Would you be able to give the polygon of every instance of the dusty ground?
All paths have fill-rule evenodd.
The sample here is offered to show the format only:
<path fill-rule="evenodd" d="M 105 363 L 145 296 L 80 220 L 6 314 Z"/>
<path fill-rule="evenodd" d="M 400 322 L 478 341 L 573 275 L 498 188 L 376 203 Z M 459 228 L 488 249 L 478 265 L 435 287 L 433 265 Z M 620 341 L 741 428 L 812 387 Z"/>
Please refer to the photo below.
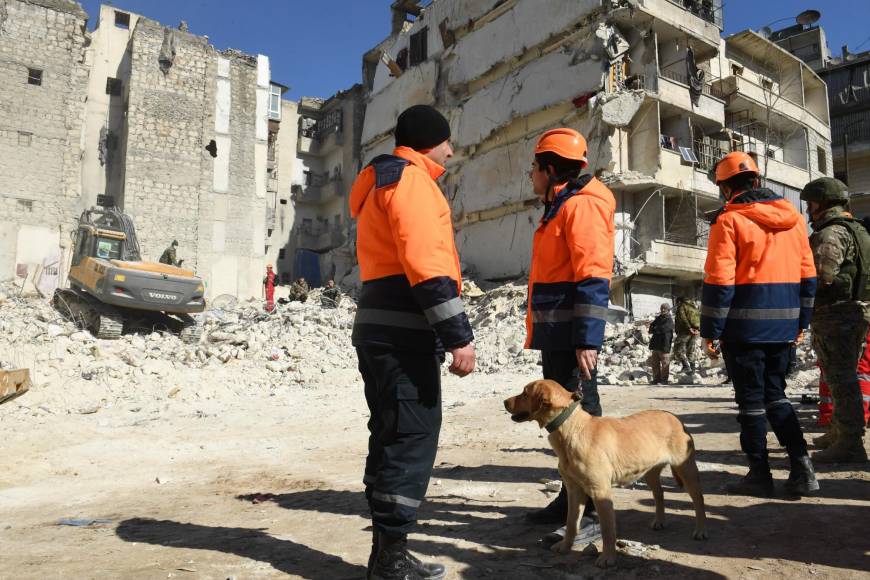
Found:
<path fill-rule="evenodd" d="M 196 397 L 193 386 L 144 406 L 115 405 L 92 414 L 37 413 L 22 420 L 21 409 L 30 394 L 0 408 L 0 555 L 0 578 L 173 578 L 210 579 L 285 578 L 339 579 L 363 577 L 370 539 L 365 501 L 361 491 L 366 415 L 361 386 L 352 371 L 344 371 L 331 386 L 220 399 Z M 651 531 L 652 496 L 642 485 L 616 491 L 618 537 L 635 542 L 622 550 L 617 570 L 597 571 L 589 554 L 554 555 L 536 546 L 536 539 L 550 528 L 527 527 L 521 514 L 548 501 L 539 480 L 555 476 L 555 461 L 535 424 L 512 424 L 501 403 L 531 377 L 505 374 L 445 379 L 443 439 L 413 549 L 449 564 L 451 578 L 584 578 L 588 577 L 753 578 L 866 578 L 869 569 L 870 473 L 852 465 L 852 470 L 822 469 L 820 495 L 799 501 L 747 499 L 723 495 L 722 485 L 743 472 L 730 387 L 601 387 L 606 414 L 625 414 L 647 408 L 665 408 L 678 414 L 697 438 L 712 538 L 706 542 L 691 541 L 692 521 L 688 497 L 666 477 L 667 528 Z M 84 528 L 56 525 L 64 517 L 107 519 L 111 522 Z M 787 476 L 785 457 L 771 437 L 776 478 Z M 809 426 L 811 408 L 803 407 L 802 419 Z"/>

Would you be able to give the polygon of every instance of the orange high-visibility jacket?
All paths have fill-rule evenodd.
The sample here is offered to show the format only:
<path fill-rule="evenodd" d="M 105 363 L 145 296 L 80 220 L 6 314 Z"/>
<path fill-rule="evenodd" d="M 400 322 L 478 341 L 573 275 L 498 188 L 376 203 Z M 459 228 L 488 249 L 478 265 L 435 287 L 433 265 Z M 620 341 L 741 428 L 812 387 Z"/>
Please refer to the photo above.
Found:
<path fill-rule="evenodd" d="M 722 209 L 711 225 L 702 295 L 701 334 L 705 338 L 748 343 L 779 343 L 793 341 L 800 330 L 807 328 L 813 308 L 816 284 L 816 273 L 805 222 L 794 205 L 766 188 L 740 193 Z"/>
<path fill-rule="evenodd" d="M 350 212 L 357 221 L 357 255 L 363 284 L 352 334 L 353 345 L 378 345 L 423 352 L 436 351 L 464 346 L 474 339 L 460 296 L 461 270 L 455 243 L 450 207 L 435 180 L 444 173 L 444 168 L 409 147 L 397 147 L 393 154 L 376 157 L 357 177 L 350 194 Z"/>
<path fill-rule="evenodd" d="M 555 198 L 547 209 L 534 236 L 529 281 L 526 348 L 545 350 L 573 350 L 580 347 L 597 348 L 602 345 L 613 266 L 615 229 L 614 222 L 615 200 L 611 191 L 596 178 L 585 174 L 577 180 L 557 188 Z"/>

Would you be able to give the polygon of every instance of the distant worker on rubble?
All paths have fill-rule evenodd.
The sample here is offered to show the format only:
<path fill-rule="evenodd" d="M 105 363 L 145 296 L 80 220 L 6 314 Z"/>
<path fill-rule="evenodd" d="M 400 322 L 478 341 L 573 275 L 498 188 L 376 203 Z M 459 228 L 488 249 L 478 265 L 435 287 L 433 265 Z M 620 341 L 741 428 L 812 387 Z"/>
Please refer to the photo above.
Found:
<path fill-rule="evenodd" d="M 444 578 L 445 568 L 439 564 L 421 562 L 407 551 L 407 534 L 415 528 L 418 508 L 425 496 L 434 463 L 441 424 L 441 369 L 445 350 L 452 354 L 450 372 L 463 378 L 474 370 L 476 358 L 471 327 L 460 296 L 462 284 L 450 208 L 436 181 L 445 173 L 444 164 L 452 155 L 449 122 L 433 107 L 417 104 L 399 115 L 395 130 L 396 147 L 391 155 L 376 156 L 359 174 L 350 192 L 350 211 L 357 224 L 357 254 L 362 284 L 352 335 L 370 413 L 368 453 L 363 480 L 373 522 L 373 537 L 367 577 L 374 580 L 411 580 Z"/>
<path fill-rule="evenodd" d="M 719 339 L 727 370 L 733 383 L 737 405 L 741 447 L 748 459 L 749 471 L 741 481 L 725 486 L 728 493 L 765 497 L 773 495 L 774 485 L 768 460 L 767 423 L 771 425 L 780 444 L 786 446 L 791 470 L 784 490 L 793 495 L 805 495 L 819 489 L 798 418 L 785 392 L 785 376 L 791 342 L 800 342 L 811 315 L 816 282 L 815 272 L 804 219 L 790 202 L 768 189 L 760 187 L 758 168 L 753 158 L 745 152 L 732 152 L 723 157 L 715 166 L 715 182 L 727 204 L 715 214 L 711 225 L 702 294 L 701 336 L 707 339 L 708 352 L 713 352 L 712 342 Z"/>
<path fill-rule="evenodd" d="M 266 301 L 265 310 L 268 312 L 272 312 L 275 306 L 274 297 L 275 287 L 277 283 L 277 276 L 273 270 L 273 265 L 270 263 L 266 265 L 266 274 L 263 280 L 263 284 Z"/>
<path fill-rule="evenodd" d="M 166 248 L 159 259 L 160 263 L 166 264 L 178 267 L 180 267 L 184 260 L 177 260 L 176 252 L 176 248 L 179 246 L 179 242 L 177 240 L 173 240 L 169 247 Z"/>
<path fill-rule="evenodd" d="M 813 345 L 821 370 L 820 390 L 825 384 L 832 398 L 832 420 L 828 435 L 813 441 L 826 449 L 813 454 L 813 460 L 820 463 L 864 462 L 868 458 L 863 443 L 866 417 L 858 371 L 868 334 L 868 321 L 870 317 L 870 236 L 864 226 L 847 211 L 848 195 L 845 184 L 833 178 L 823 177 L 810 182 L 803 188 L 800 198 L 805 201 L 814 231 L 810 240 L 818 275 L 818 286 L 812 319 Z"/>
<path fill-rule="evenodd" d="M 683 373 L 695 372 L 700 330 L 700 312 L 694 300 L 681 295 L 677 300 L 677 307 L 674 318 L 676 335 L 673 348 L 673 361 L 681 364 Z"/>
<path fill-rule="evenodd" d="M 309 285 L 308 284 L 304 277 L 300 277 L 289 287 L 288 301 L 306 302 L 310 291 Z"/>
<path fill-rule="evenodd" d="M 321 307 L 333 309 L 339 305 L 341 298 L 341 291 L 335 284 L 333 279 L 328 280 L 324 289 L 321 294 Z"/>
<path fill-rule="evenodd" d="M 671 349 L 674 332 L 674 320 L 671 314 L 671 305 L 664 302 L 660 307 L 660 314 L 649 324 L 649 331 L 651 336 L 649 345 L 651 352 L 650 360 L 652 368 L 652 384 L 663 385 L 668 385 Z"/>
<path fill-rule="evenodd" d="M 535 195 L 543 202 L 544 211 L 534 236 L 529 277 L 526 348 L 541 351 L 543 377 L 557 382 L 567 390 L 582 393 L 582 409 L 594 416 L 602 416 L 597 380 L 598 355 L 602 345 L 613 269 L 615 229 L 614 220 L 616 203 L 612 192 L 593 175 L 581 173 L 588 165 L 586 140 L 578 131 L 568 128 L 557 128 L 544 133 L 537 143 L 529 174 Z M 543 538 L 548 545 L 564 538 L 568 510 L 567 491 L 563 484 L 560 494 L 546 507 L 526 514 L 526 521 L 537 524 L 562 524 L 561 528 Z M 575 541 L 576 546 L 592 543 L 602 537 L 597 515 L 591 497 L 587 502 Z"/>

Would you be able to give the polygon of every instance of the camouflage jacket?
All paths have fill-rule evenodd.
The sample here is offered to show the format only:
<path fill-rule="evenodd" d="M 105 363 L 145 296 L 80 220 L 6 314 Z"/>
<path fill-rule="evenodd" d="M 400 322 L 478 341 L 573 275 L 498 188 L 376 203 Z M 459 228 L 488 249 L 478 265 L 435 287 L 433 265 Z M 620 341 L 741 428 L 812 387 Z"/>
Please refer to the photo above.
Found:
<path fill-rule="evenodd" d="M 166 264 L 174 266 L 180 265 L 176 258 L 176 249 L 171 246 L 165 249 L 159 260 L 160 263 Z"/>
<path fill-rule="evenodd" d="M 678 336 L 690 334 L 692 329 L 698 330 L 700 327 L 700 313 L 698 308 L 693 301 L 685 301 L 680 304 L 676 311 L 675 320 L 676 332 Z"/>
<path fill-rule="evenodd" d="M 814 232 L 810 238 L 817 274 L 816 308 L 829 306 L 842 301 L 851 301 L 852 289 L 857 271 L 857 252 L 853 236 L 845 226 L 837 224 L 825 226 L 830 220 L 850 216 L 842 207 L 838 206 L 827 210 L 822 218 L 812 223 Z"/>

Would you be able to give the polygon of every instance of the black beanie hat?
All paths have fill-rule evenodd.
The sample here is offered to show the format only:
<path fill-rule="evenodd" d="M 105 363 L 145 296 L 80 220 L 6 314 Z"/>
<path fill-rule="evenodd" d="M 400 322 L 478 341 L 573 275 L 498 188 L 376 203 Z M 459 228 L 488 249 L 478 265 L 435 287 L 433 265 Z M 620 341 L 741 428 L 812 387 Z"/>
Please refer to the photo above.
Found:
<path fill-rule="evenodd" d="M 396 146 L 406 146 L 418 151 L 434 148 L 450 138 L 451 134 L 449 123 L 445 117 L 433 107 L 426 105 L 416 105 L 410 107 L 399 115 L 395 131 Z"/>

